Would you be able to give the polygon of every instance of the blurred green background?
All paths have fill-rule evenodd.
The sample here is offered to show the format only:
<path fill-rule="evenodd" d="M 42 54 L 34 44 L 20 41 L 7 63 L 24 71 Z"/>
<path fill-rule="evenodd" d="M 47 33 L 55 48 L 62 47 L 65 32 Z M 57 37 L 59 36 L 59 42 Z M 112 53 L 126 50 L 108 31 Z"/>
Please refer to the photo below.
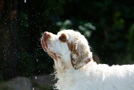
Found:
<path fill-rule="evenodd" d="M 134 0 L 121 0 L 123 1 L 115 0 L 100 0 L 102 1 L 96 0 L 27 0 L 26 3 L 22 0 L 0 0 L 0 79 L 8 80 L 9 79 L 18 76 L 22 76 L 31 77 L 35 75 L 49 74 L 53 72 L 53 61 L 42 49 L 40 43 L 40 39 L 44 31 L 48 31 L 56 34 L 56 33 L 62 29 L 72 29 L 77 30 L 82 33 L 86 37 L 89 42 L 92 51 L 95 57 L 97 62 L 109 64 L 109 65 L 116 64 L 129 64 L 134 63 Z"/>

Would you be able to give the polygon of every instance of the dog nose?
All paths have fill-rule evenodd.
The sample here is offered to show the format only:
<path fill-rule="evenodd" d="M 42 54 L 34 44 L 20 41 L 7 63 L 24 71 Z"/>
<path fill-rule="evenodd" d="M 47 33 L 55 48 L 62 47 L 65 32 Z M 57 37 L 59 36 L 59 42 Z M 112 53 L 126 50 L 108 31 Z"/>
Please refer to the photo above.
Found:
<path fill-rule="evenodd" d="M 48 32 L 44 32 L 44 37 L 48 37 L 49 35 L 49 33 Z"/>
<path fill-rule="evenodd" d="M 44 32 L 43 38 L 46 39 L 50 37 L 50 33 L 46 31 L 47 32 Z"/>
<path fill-rule="evenodd" d="M 50 33 L 46 31 L 46 33 L 45 31 L 42 39 L 46 41 L 50 36 Z"/>

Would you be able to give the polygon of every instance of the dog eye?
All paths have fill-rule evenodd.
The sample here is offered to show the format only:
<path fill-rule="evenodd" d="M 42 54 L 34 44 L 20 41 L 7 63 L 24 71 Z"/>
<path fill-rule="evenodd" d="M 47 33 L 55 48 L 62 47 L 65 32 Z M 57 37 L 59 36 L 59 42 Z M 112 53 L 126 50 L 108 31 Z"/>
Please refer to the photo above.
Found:
<path fill-rule="evenodd" d="M 62 42 L 66 42 L 67 38 L 66 40 L 66 36 L 67 35 L 63 34 L 59 37 L 59 40 Z"/>

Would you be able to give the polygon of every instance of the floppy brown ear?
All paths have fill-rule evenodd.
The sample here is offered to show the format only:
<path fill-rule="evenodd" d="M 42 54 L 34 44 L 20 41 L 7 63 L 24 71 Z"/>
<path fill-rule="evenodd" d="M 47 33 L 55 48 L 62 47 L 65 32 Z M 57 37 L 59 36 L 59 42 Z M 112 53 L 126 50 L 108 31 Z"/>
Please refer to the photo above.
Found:
<path fill-rule="evenodd" d="M 91 61 L 92 57 L 92 53 L 90 52 L 88 48 L 90 48 L 86 46 L 85 43 L 83 43 L 78 40 L 76 42 L 72 42 L 69 47 L 69 48 L 71 51 L 71 57 L 70 55 L 71 59 L 72 67 L 73 65 L 74 69 L 78 69 L 82 67 L 87 64 L 87 63 Z"/>

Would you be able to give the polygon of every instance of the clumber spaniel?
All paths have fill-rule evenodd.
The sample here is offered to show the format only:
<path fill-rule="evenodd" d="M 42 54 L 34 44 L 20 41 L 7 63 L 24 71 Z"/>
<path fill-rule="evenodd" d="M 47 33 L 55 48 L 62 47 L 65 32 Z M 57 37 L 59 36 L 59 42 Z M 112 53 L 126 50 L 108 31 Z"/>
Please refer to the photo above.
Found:
<path fill-rule="evenodd" d="M 121 65 L 123 66 L 115 65 L 111 66 L 111 67 L 105 64 L 97 64 L 97 63 L 93 61 L 92 54 L 88 45 L 88 43 L 84 36 L 82 35 L 78 32 L 71 30 L 62 30 L 64 31 L 60 31 L 57 35 L 47 32 L 44 32 L 44 34 L 41 40 L 42 48 L 54 59 L 55 65 L 56 77 L 58 80 L 56 84 L 55 84 L 57 89 L 62 90 L 134 90 L 134 65 Z"/>

